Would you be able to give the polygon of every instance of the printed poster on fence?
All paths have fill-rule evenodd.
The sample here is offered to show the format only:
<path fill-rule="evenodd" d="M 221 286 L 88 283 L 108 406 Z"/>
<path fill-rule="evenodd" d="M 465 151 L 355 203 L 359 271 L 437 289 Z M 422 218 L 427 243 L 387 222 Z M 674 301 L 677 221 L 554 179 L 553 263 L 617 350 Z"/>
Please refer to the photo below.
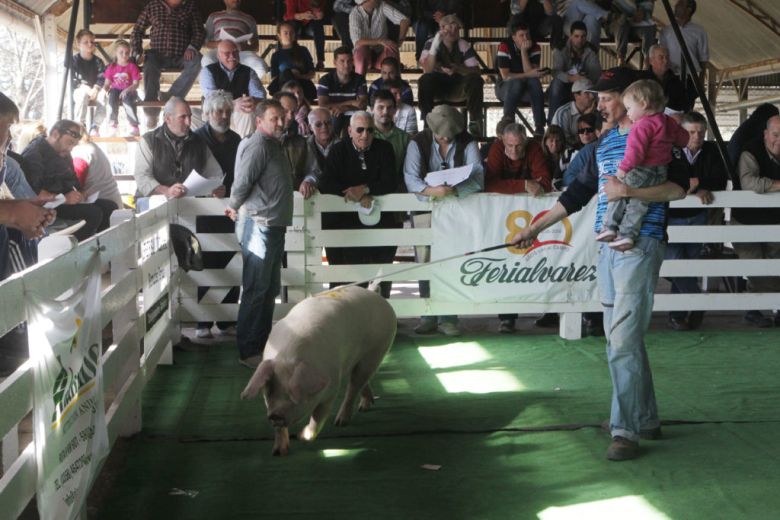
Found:
<path fill-rule="evenodd" d="M 431 273 L 431 295 L 436 301 L 485 303 L 504 302 L 550 302 L 591 301 L 596 293 L 596 272 L 598 249 L 593 230 L 596 204 L 595 199 L 585 208 L 542 232 L 528 249 L 508 248 L 457 258 L 437 266 Z M 509 242 L 515 234 L 545 214 L 556 202 L 556 196 L 532 197 L 521 195 L 485 195 L 457 200 L 446 200 L 434 206 L 432 224 L 433 239 L 432 261 Z"/>
<path fill-rule="evenodd" d="M 85 502 L 90 484 L 96 475 L 101 460 L 108 454 L 109 448 L 103 403 L 102 370 L 100 280 L 99 261 L 94 261 L 78 284 L 57 300 L 42 300 L 32 293 L 28 294 L 29 338 L 30 352 L 34 373 L 34 407 L 33 412 L 35 448 L 38 471 L 37 486 L 37 505 L 41 519 L 72 519 L 78 515 Z"/>

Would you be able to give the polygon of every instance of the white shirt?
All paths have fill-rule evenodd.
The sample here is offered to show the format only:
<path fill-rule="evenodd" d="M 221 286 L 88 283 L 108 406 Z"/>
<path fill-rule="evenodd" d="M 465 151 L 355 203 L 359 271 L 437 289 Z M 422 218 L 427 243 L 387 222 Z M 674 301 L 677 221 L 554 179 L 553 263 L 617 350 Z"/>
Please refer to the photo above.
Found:
<path fill-rule="evenodd" d="M 690 22 L 681 27 L 683 38 L 694 62 L 695 71 L 698 73 L 701 68 L 701 63 L 709 61 L 708 37 L 706 32 L 703 27 L 693 22 Z M 681 66 L 684 61 L 681 50 L 671 26 L 667 26 L 661 31 L 659 40 L 660 44 L 668 49 L 671 67 L 675 74 L 680 76 Z"/>
<path fill-rule="evenodd" d="M 360 6 L 355 7 L 351 12 L 349 16 L 349 27 L 351 40 L 354 42 L 364 39 L 387 39 L 387 20 L 398 26 L 403 20 L 407 19 L 405 15 L 391 5 L 380 0 L 370 15 Z"/>

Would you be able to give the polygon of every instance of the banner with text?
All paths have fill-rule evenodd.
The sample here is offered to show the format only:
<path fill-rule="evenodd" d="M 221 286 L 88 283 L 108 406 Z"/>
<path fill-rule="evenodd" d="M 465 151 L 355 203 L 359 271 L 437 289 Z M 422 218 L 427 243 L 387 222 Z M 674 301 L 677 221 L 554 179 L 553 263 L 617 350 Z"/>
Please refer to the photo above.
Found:
<path fill-rule="evenodd" d="M 71 519 L 77 517 L 85 502 L 90 484 L 95 476 L 101 460 L 108 454 L 109 446 L 104 411 L 102 376 L 100 277 L 100 265 L 96 258 L 78 285 L 57 300 L 43 300 L 30 293 L 28 300 L 30 354 L 34 372 L 34 433 L 37 469 L 37 504 L 41 519 Z"/>
<path fill-rule="evenodd" d="M 439 265 L 431 272 L 431 296 L 435 301 L 484 303 L 505 302 L 557 302 L 590 301 L 596 293 L 596 269 L 598 257 L 598 245 L 594 239 L 593 226 L 596 205 L 594 199 L 588 206 L 542 232 L 528 249 L 509 248 L 462 257 Z M 459 200 L 446 200 L 434 206 L 432 222 L 433 242 L 431 258 L 436 260 L 509 242 L 514 235 L 544 215 L 556 202 L 556 196 L 547 196 L 535 198 L 523 195 L 497 195 L 470 197 Z"/>

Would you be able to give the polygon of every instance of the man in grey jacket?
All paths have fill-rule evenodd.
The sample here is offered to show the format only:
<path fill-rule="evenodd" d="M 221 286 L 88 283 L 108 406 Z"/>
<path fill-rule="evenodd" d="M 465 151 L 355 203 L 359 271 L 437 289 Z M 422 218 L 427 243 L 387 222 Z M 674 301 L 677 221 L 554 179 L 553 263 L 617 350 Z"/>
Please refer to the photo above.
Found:
<path fill-rule="evenodd" d="M 229 202 L 224 214 L 234 220 L 240 219 L 236 231 L 242 248 L 243 264 L 242 284 L 243 290 L 237 318 L 237 340 L 240 364 L 255 369 L 262 360 L 262 353 L 271 330 L 276 296 L 281 292 L 281 271 L 286 227 L 292 224 L 293 200 L 292 171 L 281 142 L 284 129 L 284 110 L 278 101 L 266 100 L 256 106 L 256 132 L 241 142 L 237 154 L 234 181 Z"/>

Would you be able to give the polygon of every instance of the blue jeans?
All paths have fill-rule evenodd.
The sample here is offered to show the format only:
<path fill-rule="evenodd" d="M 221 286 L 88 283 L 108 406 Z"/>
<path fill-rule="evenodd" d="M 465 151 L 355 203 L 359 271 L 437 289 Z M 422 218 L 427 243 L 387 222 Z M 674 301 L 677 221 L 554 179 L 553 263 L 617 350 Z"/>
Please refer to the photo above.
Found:
<path fill-rule="evenodd" d="M 666 245 L 656 239 L 640 235 L 633 249 L 623 252 L 618 252 L 604 245 L 601 249 L 598 268 L 598 283 L 601 300 L 604 310 L 604 328 L 607 341 L 607 356 L 613 387 L 610 421 L 611 436 L 620 436 L 633 441 L 638 441 L 640 431 L 655 428 L 659 423 L 652 376 L 644 342 L 644 337 L 649 325 L 653 307 L 654 293 Z"/>
<path fill-rule="evenodd" d="M 241 215 L 241 225 L 236 229 L 241 243 L 243 260 L 242 289 L 236 328 L 236 335 L 240 358 L 245 359 L 251 356 L 262 354 L 266 342 L 271 330 L 276 296 L 280 294 L 282 258 L 284 251 L 285 227 L 274 227 L 258 226 L 249 215 Z"/>
<path fill-rule="evenodd" d="M 538 78 L 530 78 L 526 79 L 516 78 L 515 79 L 503 80 L 496 86 L 495 91 L 497 98 L 503 102 L 503 117 L 514 120 L 515 116 L 515 112 L 522 100 L 530 103 L 532 108 L 535 128 L 537 130 L 543 129 L 545 124 L 544 107 L 544 93 L 540 82 Z"/>
<path fill-rule="evenodd" d="M 703 243 L 669 243 L 666 248 L 665 259 L 676 260 L 699 259 L 701 254 Z M 672 285 L 671 290 L 673 294 L 701 293 L 701 289 L 699 283 L 698 278 L 692 277 L 676 277 L 672 278 L 668 278 Z M 669 225 L 706 225 L 708 221 L 707 211 L 706 210 L 692 217 L 679 218 L 669 217 L 668 221 Z M 670 313 L 670 317 L 679 320 L 686 319 L 688 315 L 688 311 L 674 311 Z"/>
<path fill-rule="evenodd" d="M 549 96 L 549 105 L 547 121 L 549 126 L 557 109 L 564 104 L 572 100 L 572 95 L 571 91 L 573 84 L 564 82 L 556 78 L 551 81 L 548 92 Z"/>

